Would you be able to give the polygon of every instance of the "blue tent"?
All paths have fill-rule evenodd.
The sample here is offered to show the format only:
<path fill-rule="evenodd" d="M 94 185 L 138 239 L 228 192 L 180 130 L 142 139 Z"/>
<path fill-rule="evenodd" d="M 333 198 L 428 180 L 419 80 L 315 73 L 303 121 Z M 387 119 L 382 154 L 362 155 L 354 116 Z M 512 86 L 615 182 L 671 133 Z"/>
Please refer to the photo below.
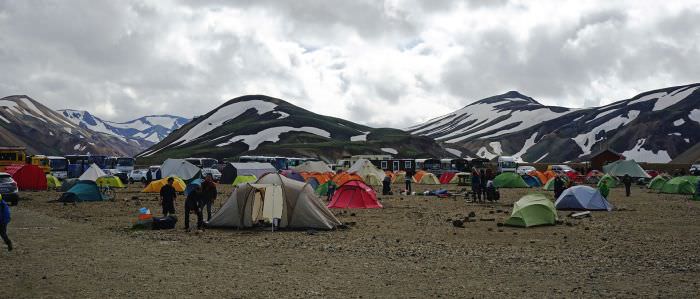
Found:
<path fill-rule="evenodd" d="M 73 202 L 96 201 L 102 201 L 104 200 L 97 184 L 93 181 L 82 180 L 77 182 L 74 186 L 70 188 L 67 192 L 63 193 L 59 200 L 61 202 Z"/>
<path fill-rule="evenodd" d="M 531 187 L 538 187 L 542 186 L 542 184 L 538 178 L 534 176 L 526 175 L 522 175 L 522 179 Z"/>
<path fill-rule="evenodd" d="M 202 184 L 204 180 L 200 178 L 196 179 L 193 179 L 192 181 L 188 183 L 184 192 L 185 196 L 188 196 L 194 189 Z"/>
<path fill-rule="evenodd" d="M 565 190 L 556 201 L 555 204 L 556 209 L 561 210 L 588 210 L 611 211 L 613 207 L 601 194 L 597 189 L 587 186 L 580 185 L 578 186 L 574 186 Z"/>
<path fill-rule="evenodd" d="M 318 180 L 314 177 L 309 177 L 307 181 L 306 182 L 310 185 L 311 185 L 314 190 L 316 190 L 320 184 L 319 184 Z"/>

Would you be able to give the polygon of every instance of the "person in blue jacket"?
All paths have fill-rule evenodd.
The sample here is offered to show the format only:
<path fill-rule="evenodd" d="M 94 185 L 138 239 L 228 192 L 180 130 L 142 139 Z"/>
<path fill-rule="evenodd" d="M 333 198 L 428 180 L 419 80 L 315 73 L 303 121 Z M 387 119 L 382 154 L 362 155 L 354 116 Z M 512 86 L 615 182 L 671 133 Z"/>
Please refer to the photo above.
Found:
<path fill-rule="evenodd" d="M 13 247 L 11 241 L 7 235 L 7 227 L 10 221 L 10 210 L 8 205 L 2 198 L 0 195 L 0 236 L 7 245 L 8 251 L 12 251 Z"/>

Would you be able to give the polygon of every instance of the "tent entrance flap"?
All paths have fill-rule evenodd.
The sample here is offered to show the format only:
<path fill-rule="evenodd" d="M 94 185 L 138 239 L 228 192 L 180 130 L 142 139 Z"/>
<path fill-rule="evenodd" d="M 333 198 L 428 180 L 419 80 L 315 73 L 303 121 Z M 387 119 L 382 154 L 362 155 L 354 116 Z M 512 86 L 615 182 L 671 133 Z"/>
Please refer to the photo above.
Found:
<path fill-rule="evenodd" d="M 283 210 L 283 199 L 281 186 L 277 185 L 251 184 L 255 189 L 253 196 L 253 206 L 251 218 L 254 223 L 262 220 L 263 221 L 272 223 L 274 218 L 282 219 Z"/>

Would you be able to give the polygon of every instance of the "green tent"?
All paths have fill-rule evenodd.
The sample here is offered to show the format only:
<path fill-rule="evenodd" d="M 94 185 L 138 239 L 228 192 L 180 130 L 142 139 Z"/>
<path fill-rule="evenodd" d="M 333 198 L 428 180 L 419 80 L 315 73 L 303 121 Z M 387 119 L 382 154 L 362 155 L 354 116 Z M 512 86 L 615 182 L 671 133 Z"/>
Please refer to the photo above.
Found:
<path fill-rule="evenodd" d="M 614 162 L 607 165 L 603 166 L 603 171 L 607 174 L 617 177 L 621 177 L 627 175 L 638 178 L 651 178 L 644 170 L 636 161 L 632 160 L 619 160 Z"/>
<path fill-rule="evenodd" d="M 232 185 L 237 185 L 245 183 L 252 183 L 257 181 L 257 177 L 254 175 L 238 175 L 234 181 L 233 181 Z"/>
<path fill-rule="evenodd" d="M 617 186 L 619 183 L 618 179 L 613 176 L 607 174 L 600 178 L 600 179 L 597 185 L 598 188 L 600 188 L 601 184 L 604 182 L 606 182 L 608 187 L 611 188 L 617 187 Z"/>
<path fill-rule="evenodd" d="M 59 200 L 61 202 L 72 202 L 95 201 L 100 201 L 104 200 L 96 183 L 92 181 L 87 180 L 79 181 L 72 187 L 67 192 L 63 193 Z"/>
<path fill-rule="evenodd" d="M 493 182 L 495 187 L 500 188 L 529 188 L 530 186 L 523 180 L 521 176 L 516 173 L 512 172 L 504 172 L 495 177 Z"/>
<path fill-rule="evenodd" d="M 662 187 L 668 180 L 666 177 L 659 175 L 655 177 L 647 184 L 647 188 L 650 189 L 658 191 L 660 191 Z"/>
<path fill-rule="evenodd" d="M 662 186 L 660 191 L 661 193 L 680 194 L 686 194 L 691 195 L 695 194 L 695 190 L 699 177 L 695 176 L 685 176 L 674 178 L 668 181 Z"/>
<path fill-rule="evenodd" d="M 96 184 L 100 187 L 106 187 L 108 186 L 112 188 L 125 188 L 124 184 L 121 181 L 121 179 L 115 176 L 104 176 L 102 177 L 101 177 L 96 180 Z"/>
<path fill-rule="evenodd" d="M 514 203 L 513 210 L 510 218 L 505 223 L 504 225 L 520 227 L 529 227 L 541 225 L 554 225 L 556 222 L 557 216 L 554 204 L 543 194 L 539 194 L 535 193 L 526 195 Z"/>
<path fill-rule="evenodd" d="M 553 178 L 548 181 L 547 182 L 542 188 L 547 191 L 553 191 L 554 189 L 554 184 L 555 178 Z M 569 179 L 567 176 L 561 176 L 561 178 L 564 182 L 567 186 Z"/>

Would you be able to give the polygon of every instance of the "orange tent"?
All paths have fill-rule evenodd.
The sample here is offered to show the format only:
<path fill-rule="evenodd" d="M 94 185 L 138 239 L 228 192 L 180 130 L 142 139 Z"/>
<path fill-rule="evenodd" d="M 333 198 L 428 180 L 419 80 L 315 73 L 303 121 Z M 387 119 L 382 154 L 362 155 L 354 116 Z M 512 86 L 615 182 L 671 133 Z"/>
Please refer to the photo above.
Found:
<path fill-rule="evenodd" d="M 323 184 L 331 180 L 332 176 L 332 175 L 327 173 L 309 172 L 301 172 L 300 175 L 305 179 L 303 180 L 308 181 L 308 179 L 312 177 L 316 179 L 319 183 L 319 184 Z"/>
<path fill-rule="evenodd" d="M 546 184 L 548 180 L 549 180 L 547 176 L 545 176 L 542 172 L 538 171 L 531 171 L 527 174 L 538 178 L 542 184 L 542 185 Z"/>
<path fill-rule="evenodd" d="M 338 186 L 342 185 L 347 182 L 352 180 L 356 180 L 363 181 L 362 177 L 358 175 L 354 174 L 350 174 L 346 172 L 345 172 L 338 174 L 332 178 L 332 181 Z"/>
<path fill-rule="evenodd" d="M 422 170 L 418 170 L 414 175 L 413 178 L 415 182 L 420 182 L 422 178 L 427 172 Z"/>
<path fill-rule="evenodd" d="M 556 177 L 557 175 L 554 171 L 550 170 L 546 170 L 543 175 L 547 178 L 547 182 L 548 181 Z M 545 183 L 543 182 L 543 184 L 547 184 Z"/>

